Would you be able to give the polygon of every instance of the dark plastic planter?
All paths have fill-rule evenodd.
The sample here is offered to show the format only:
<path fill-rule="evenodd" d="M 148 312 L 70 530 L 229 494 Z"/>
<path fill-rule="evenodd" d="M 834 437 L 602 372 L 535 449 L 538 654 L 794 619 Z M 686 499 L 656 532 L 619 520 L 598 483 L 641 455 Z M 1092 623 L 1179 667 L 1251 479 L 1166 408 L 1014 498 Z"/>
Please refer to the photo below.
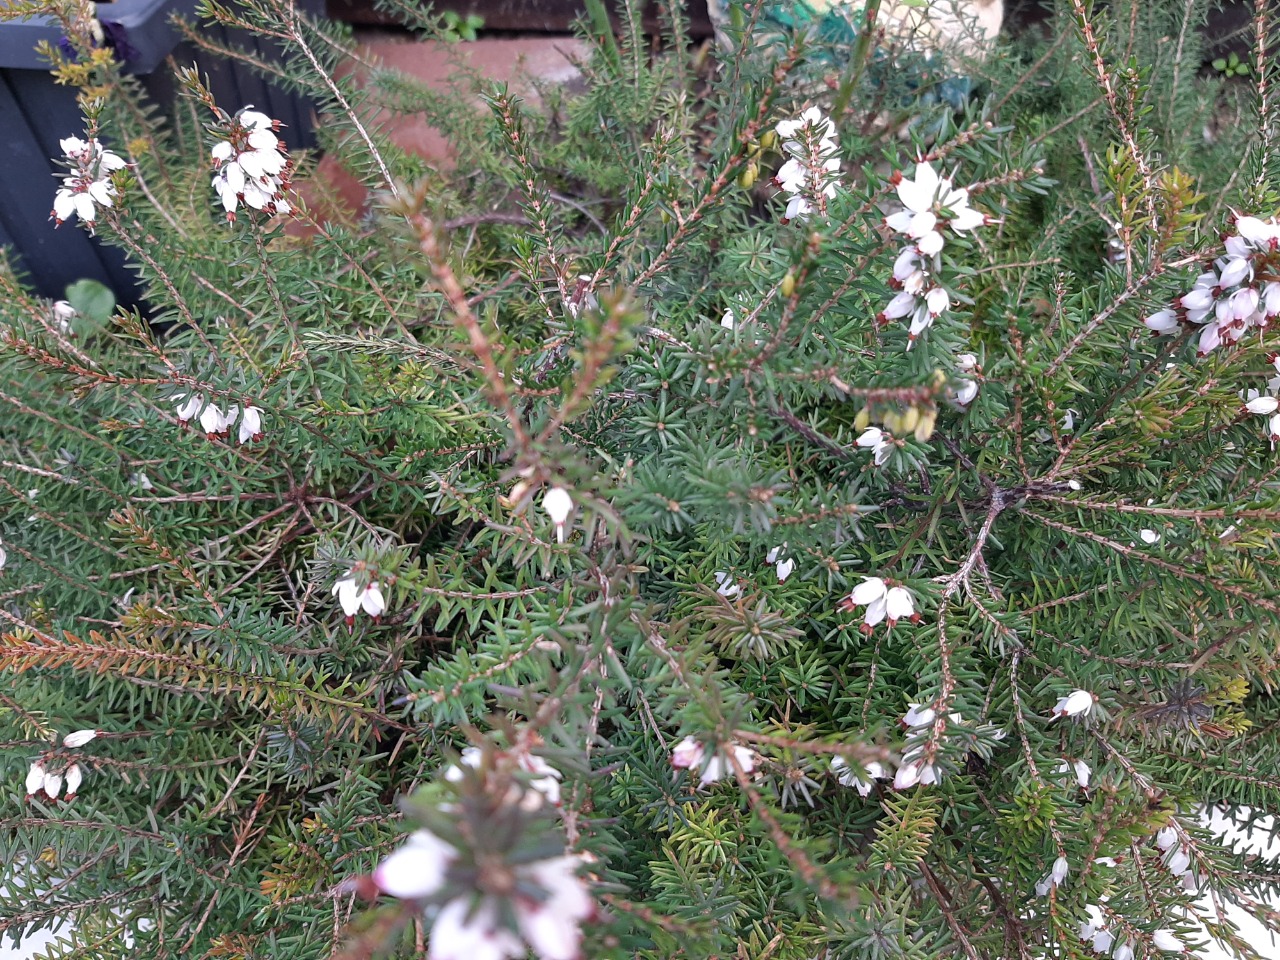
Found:
<path fill-rule="evenodd" d="M 49 216 L 58 181 L 52 175 L 63 170 L 51 159 L 62 155 L 57 142 L 63 137 L 82 134 L 83 122 L 73 89 L 55 84 L 35 48 L 43 40 L 57 46 L 63 34 L 56 22 L 42 17 L 0 23 L 0 170 L 0 245 L 8 246 L 9 261 L 40 295 L 62 298 L 66 284 L 82 278 L 96 279 L 114 289 L 122 303 L 137 303 L 138 287 L 120 252 L 91 239 L 81 227 L 70 223 L 56 230 Z M 164 107 L 174 103 L 174 82 L 163 62 L 171 53 L 177 63 L 198 64 L 219 103 L 231 111 L 250 103 L 287 124 L 286 138 L 292 148 L 314 145 L 312 108 L 305 101 L 270 84 L 241 64 L 207 55 L 185 42 L 169 18 L 177 14 L 194 22 L 197 0 L 118 0 L 97 5 L 98 17 L 128 72 L 139 76 L 152 97 Z M 218 45 L 239 46 L 268 61 L 276 55 L 270 44 L 238 31 L 202 25 L 202 33 Z M 315 16 L 323 13 L 323 0 L 300 0 L 299 7 Z"/>

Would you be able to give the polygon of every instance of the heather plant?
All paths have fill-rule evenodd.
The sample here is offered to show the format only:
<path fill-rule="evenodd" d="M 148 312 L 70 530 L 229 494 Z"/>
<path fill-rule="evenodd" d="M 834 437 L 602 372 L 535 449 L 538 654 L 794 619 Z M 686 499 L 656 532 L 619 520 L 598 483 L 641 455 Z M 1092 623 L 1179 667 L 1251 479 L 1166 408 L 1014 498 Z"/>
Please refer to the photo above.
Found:
<path fill-rule="evenodd" d="M 461 71 L 454 90 L 431 90 L 356 57 L 347 29 L 301 16 L 286 0 L 206 1 L 200 15 L 274 39 L 283 59 L 225 50 L 316 99 L 323 147 L 362 178 L 373 199 L 359 219 L 319 215 L 303 190 L 317 156 L 289 150 L 289 131 L 252 104 L 216 102 L 198 71 L 178 66 L 179 104 L 158 112 L 95 40 L 79 10 L 55 5 L 73 49 L 47 51 L 58 79 L 79 89 L 85 127 L 58 132 L 68 173 L 48 188 L 53 217 L 125 251 L 147 291 L 136 307 L 89 283 L 51 304 L 0 270 L 0 672 L 0 771 L 5 793 L 0 930 L 15 939 L 63 923 L 48 957 L 771 958 L 1135 958 L 1177 955 L 1211 939 L 1256 957 L 1218 907 L 1233 903 L 1269 922 L 1279 868 L 1230 849 L 1203 825 L 1211 808 L 1250 824 L 1280 808 L 1276 444 L 1280 436 L 1280 241 L 1274 11 L 1258 0 L 1247 75 L 1199 70 L 1204 2 L 1063 3 L 1046 35 L 1009 39 L 987 60 L 917 60 L 860 5 L 852 49 L 750 3 L 735 7 L 722 48 L 688 46 L 681 10 L 670 4 L 661 43 L 642 36 L 638 4 L 586 5 L 582 90 L 543 89 L 536 104 Z M 457 165 L 442 170 L 396 148 L 386 131 L 412 115 L 448 134 Z M 399 2 L 395 10 L 422 35 L 448 40 L 446 20 Z M 961 72 L 972 97 L 958 106 L 937 89 Z"/>

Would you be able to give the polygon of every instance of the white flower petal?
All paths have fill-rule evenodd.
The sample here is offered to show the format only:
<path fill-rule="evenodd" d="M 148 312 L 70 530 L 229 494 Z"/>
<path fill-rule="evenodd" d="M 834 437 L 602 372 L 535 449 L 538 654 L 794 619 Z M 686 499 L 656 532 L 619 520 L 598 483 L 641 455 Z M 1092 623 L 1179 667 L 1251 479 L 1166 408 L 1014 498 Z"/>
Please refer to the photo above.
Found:
<path fill-rule="evenodd" d="M 888 589 L 883 579 L 879 578 L 866 578 L 850 592 L 850 600 L 853 604 L 860 605 L 868 604 L 885 596 Z"/>
<path fill-rule="evenodd" d="M 448 868 L 457 856 L 457 849 L 424 828 L 411 834 L 400 848 L 382 860 L 371 876 L 381 892 L 402 899 L 421 899 L 432 896 L 442 888 Z"/>
<path fill-rule="evenodd" d="M 63 746 L 71 748 L 77 748 L 86 744 L 94 739 L 99 735 L 97 729 L 82 729 L 66 735 L 63 740 Z"/>

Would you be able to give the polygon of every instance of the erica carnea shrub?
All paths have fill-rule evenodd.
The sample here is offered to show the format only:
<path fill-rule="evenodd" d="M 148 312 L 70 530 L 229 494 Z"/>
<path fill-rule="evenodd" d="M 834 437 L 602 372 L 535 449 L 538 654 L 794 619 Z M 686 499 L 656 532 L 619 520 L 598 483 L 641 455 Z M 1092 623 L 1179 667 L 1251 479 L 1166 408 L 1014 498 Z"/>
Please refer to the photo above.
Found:
<path fill-rule="evenodd" d="M 305 18 L 284 0 L 206 3 L 201 16 L 270 36 L 287 51 L 279 62 L 231 51 L 322 105 L 321 146 L 361 177 L 374 199 L 360 218 L 320 216 L 306 197 L 317 155 L 288 149 L 289 130 L 251 103 L 216 103 L 198 72 L 179 67 L 180 102 L 166 113 L 149 106 L 74 10 L 55 5 L 75 52 L 48 50 L 57 77 L 80 90 L 84 127 L 59 131 L 66 178 L 46 185 L 54 217 L 123 250 L 147 289 L 137 310 L 89 283 L 50 304 L 0 270 L 0 736 L 4 791 L 0 931 L 16 938 L 62 923 L 51 957 L 760 958 L 1143 958 L 1186 952 L 1211 938 L 1249 955 L 1216 908 L 1230 902 L 1267 918 L 1278 868 L 1232 851 L 1203 826 L 1212 807 L 1249 823 L 1280 808 L 1276 440 L 1280 435 L 1280 247 L 1274 9 L 1260 0 L 1241 48 L 1251 69 L 1239 77 L 1199 71 L 1205 2 L 1063 3 L 1045 35 L 1006 38 L 988 58 L 932 70 L 855 4 L 851 48 L 743 3 L 721 27 L 729 48 L 688 46 L 680 7 L 667 5 L 661 38 L 642 37 L 638 6 L 585 6 L 582 91 L 546 89 L 535 106 L 481 79 L 434 91 L 371 63 L 354 76 L 349 31 Z M 457 166 L 441 170 L 395 148 L 386 131 L 402 117 L 424 118 L 451 138 Z M 441 37 L 444 19 L 397 4 L 414 30 Z M 938 91 L 962 66 L 971 96 L 957 107 Z"/>

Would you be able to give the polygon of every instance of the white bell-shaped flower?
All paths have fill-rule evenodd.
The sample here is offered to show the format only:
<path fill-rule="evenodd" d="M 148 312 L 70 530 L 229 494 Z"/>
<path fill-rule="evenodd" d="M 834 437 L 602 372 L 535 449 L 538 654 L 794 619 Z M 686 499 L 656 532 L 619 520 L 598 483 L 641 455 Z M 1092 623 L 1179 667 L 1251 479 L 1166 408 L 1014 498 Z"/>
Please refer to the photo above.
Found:
<path fill-rule="evenodd" d="M 565 525 L 575 505 L 570 494 L 564 487 L 554 486 L 545 495 L 542 502 L 542 507 L 552 521 L 555 526 L 558 543 L 565 543 Z"/>
<path fill-rule="evenodd" d="M 77 748 L 86 744 L 96 738 L 99 732 L 95 729 L 81 729 L 68 734 L 63 738 L 63 746 L 71 748 Z"/>
<path fill-rule="evenodd" d="M 25 789 L 28 796 L 34 794 L 42 789 L 45 781 L 46 774 L 42 764 L 38 761 L 32 763 L 29 768 L 25 778 Z"/>
<path fill-rule="evenodd" d="M 71 764 L 64 773 L 66 792 L 65 799 L 70 800 L 76 795 L 83 780 L 83 775 L 82 770 L 79 764 Z"/>
<path fill-rule="evenodd" d="M 1082 689 L 1078 689 L 1057 701 L 1051 718 L 1086 716 L 1091 712 L 1096 701 L 1096 697 L 1090 692 Z"/>
<path fill-rule="evenodd" d="M 449 867 L 457 858 L 457 849 L 427 830 L 421 828 L 410 835 L 404 845 L 382 860 L 371 876 L 373 881 L 382 892 L 398 898 L 415 900 L 431 897 L 443 887 Z"/>
<path fill-rule="evenodd" d="M 254 406 L 246 406 L 241 415 L 238 431 L 238 439 L 241 444 L 260 441 L 264 436 L 262 421 L 263 410 Z"/>

